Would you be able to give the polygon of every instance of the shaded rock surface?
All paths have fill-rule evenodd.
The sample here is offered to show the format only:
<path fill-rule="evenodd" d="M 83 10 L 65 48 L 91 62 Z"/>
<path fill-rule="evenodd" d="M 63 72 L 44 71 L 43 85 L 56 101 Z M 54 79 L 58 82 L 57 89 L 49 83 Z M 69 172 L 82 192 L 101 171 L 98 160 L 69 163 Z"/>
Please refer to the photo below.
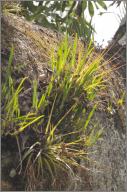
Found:
<path fill-rule="evenodd" d="M 99 112 L 96 112 L 95 116 L 93 119 L 94 123 L 95 122 L 99 121 L 99 127 L 102 128 L 103 126 L 104 130 L 103 135 L 103 139 L 96 144 L 92 149 L 90 156 L 93 161 L 95 161 L 95 164 L 91 162 L 89 166 L 90 166 L 91 170 L 90 175 L 90 182 L 93 191 L 126 191 L 125 185 L 126 181 L 126 150 L 125 127 L 123 127 L 122 122 L 121 122 L 119 117 L 115 117 L 118 115 L 116 113 L 112 116 L 107 116 L 107 114 Z"/>

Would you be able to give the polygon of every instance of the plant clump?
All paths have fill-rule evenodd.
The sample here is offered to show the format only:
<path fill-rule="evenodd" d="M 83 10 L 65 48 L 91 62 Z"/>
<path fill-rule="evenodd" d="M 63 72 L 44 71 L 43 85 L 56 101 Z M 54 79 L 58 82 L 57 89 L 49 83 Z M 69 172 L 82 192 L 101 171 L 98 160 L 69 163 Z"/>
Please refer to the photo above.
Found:
<path fill-rule="evenodd" d="M 84 54 L 82 50 L 77 53 L 77 35 L 75 38 L 73 43 L 69 43 L 67 34 L 56 52 L 52 50 L 48 69 L 49 78 L 48 76 L 49 82 L 46 84 L 41 84 L 35 79 L 30 81 L 28 77 L 21 78 L 20 82 L 15 82 L 13 78 L 13 65 L 12 67 L 14 52 L 13 46 L 11 49 L 6 73 L 2 82 L 2 135 L 5 136 L 9 135 L 17 140 L 17 142 L 19 153 L 19 164 L 17 168 L 19 175 L 23 175 L 26 180 L 26 190 L 37 190 L 40 188 L 44 190 L 48 188 L 58 190 L 65 190 L 65 182 L 63 178 L 68 178 L 72 185 L 68 182 L 67 189 L 70 185 L 70 190 L 75 188 L 78 176 L 77 175 L 76 169 L 81 168 L 86 172 L 87 168 L 85 164 L 88 160 L 89 152 L 87 149 L 96 143 L 102 134 L 102 130 L 96 130 L 96 126 L 89 130 L 89 124 L 94 113 L 99 104 L 97 101 L 95 105 L 96 98 L 101 92 L 105 90 L 106 84 L 106 78 L 110 71 L 111 70 L 103 70 L 103 68 L 106 64 L 103 59 L 103 54 L 95 55 L 91 40 Z M 23 106 L 25 91 L 24 83 L 28 80 L 31 86 L 30 92 L 29 107 L 29 112 L 23 110 Z M 83 159 L 84 165 L 80 164 Z"/>

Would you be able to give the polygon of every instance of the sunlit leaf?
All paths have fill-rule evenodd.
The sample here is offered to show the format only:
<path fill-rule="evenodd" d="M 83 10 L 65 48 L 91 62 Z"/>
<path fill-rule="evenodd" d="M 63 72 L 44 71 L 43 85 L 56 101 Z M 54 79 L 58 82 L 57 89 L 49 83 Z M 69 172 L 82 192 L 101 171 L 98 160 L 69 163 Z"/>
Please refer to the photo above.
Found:
<path fill-rule="evenodd" d="M 97 2 L 103 9 L 107 10 L 107 7 L 104 1 L 105 0 L 97 0 Z"/>

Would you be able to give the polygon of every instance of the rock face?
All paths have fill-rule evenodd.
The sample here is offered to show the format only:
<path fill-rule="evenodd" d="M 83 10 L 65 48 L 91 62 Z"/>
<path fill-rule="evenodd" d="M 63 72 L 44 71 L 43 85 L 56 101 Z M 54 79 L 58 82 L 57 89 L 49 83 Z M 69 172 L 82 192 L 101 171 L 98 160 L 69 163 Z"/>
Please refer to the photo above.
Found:
<path fill-rule="evenodd" d="M 114 42 L 113 50 L 114 48 L 114 53 L 116 53 L 119 49 L 119 52 L 118 57 L 116 54 L 117 60 L 116 58 L 116 63 L 118 63 L 120 67 L 119 71 L 122 75 L 125 80 L 126 78 L 126 13 L 121 20 L 119 27 L 115 34 L 111 43 L 113 44 Z M 126 79 L 124 82 L 126 83 Z"/>
<path fill-rule="evenodd" d="M 82 178 L 82 182 L 78 185 L 76 190 L 80 190 L 85 191 L 85 190 L 100 191 L 126 191 L 125 187 L 126 179 L 126 164 L 125 162 L 126 158 L 125 137 L 126 133 L 125 126 L 125 111 L 124 107 L 118 107 L 120 108 L 115 108 L 115 112 L 113 114 L 109 114 L 104 110 L 98 110 L 94 115 L 93 119 L 93 123 L 98 122 L 98 128 L 104 128 L 103 135 L 103 139 L 96 144 L 91 150 L 89 155 L 92 160 L 88 165 L 91 170 L 86 173 L 80 172 Z M 24 19 L 12 14 L 8 14 L 10 15 L 2 16 L 2 49 L 5 50 L 4 56 L 6 57 L 7 52 L 7 48 L 10 48 L 12 44 L 14 44 L 15 52 L 14 58 L 14 62 L 18 68 L 23 70 L 22 76 L 26 75 L 32 78 L 39 78 L 43 76 L 42 81 L 47 80 L 47 71 L 45 70 L 48 65 L 51 50 L 53 48 L 57 49 L 58 44 L 62 38 L 62 35 L 52 31 L 48 29 L 43 28 L 36 25 L 28 22 Z M 113 79 L 117 79 L 115 83 L 113 81 L 111 89 L 113 88 L 116 92 L 118 94 L 124 91 L 124 85 L 121 79 L 121 76 L 115 73 Z M 4 160 L 2 161 L 3 167 L 2 171 L 3 185 L 3 190 L 7 190 L 5 182 L 4 167 Z M 8 179 L 6 182 L 11 189 L 13 187 L 8 184 Z M 4 151 L 1 156 L 5 156 Z M 110 95 L 110 89 L 108 93 Z"/>
<path fill-rule="evenodd" d="M 13 45 L 14 45 L 15 55 L 14 57 L 15 63 L 18 63 L 18 66 L 24 68 L 25 75 L 30 76 L 31 78 L 35 76 L 37 79 L 39 74 L 43 75 L 44 71 L 43 72 L 45 66 L 46 67 L 48 63 L 47 63 L 49 60 L 50 52 L 54 46 L 54 48 L 55 48 L 59 40 L 57 34 L 57 33 L 50 31 L 45 28 L 41 28 L 37 26 L 25 21 L 25 19 L 16 16 L 16 15 L 11 14 L 10 13 L 8 17 L 7 15 L 2 17 L 2 38 L 1 36 L 2 42 L 2 48 L 9 48 Z"/>
<path fill-rule="evenodd" d="M 92 151 L 96 151 L 95 153 L 91 154 L 91 158 L 96 161 L 96 164 L 92 163 L 91 162 L 90 167 L 92 167 L 92 170 L 90 174 L 90 180 L 92 187 L 94 191 L 100 190 L 98 191 L 126 191 L 125 185 L 126 181 L 126 157 L 125 128 L 122 124 L 119 117 L 115 113 L 114 115 L 109 117 L 104 113 L 99 112 L 95 114 L 94 121 L 95 122 L 99 121 L 99 125 L 100 127 L 104 127 L 103 140 L 98 142 L 96 146 L 93 147 Z"/>

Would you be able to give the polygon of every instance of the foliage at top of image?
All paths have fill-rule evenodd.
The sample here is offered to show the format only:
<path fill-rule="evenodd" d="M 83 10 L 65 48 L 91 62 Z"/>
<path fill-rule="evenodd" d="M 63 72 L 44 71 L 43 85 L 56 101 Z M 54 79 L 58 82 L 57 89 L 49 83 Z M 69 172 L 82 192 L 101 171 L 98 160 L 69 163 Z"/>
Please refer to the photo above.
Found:
<path fill-rule="evenodd" d="M 85 170 L 88 168 L 80 164 L 80 160 L 89 161 L 87 148 L 95 144 L 102 134 L 102 130 L 96 129 L 95 125 L 88 129 L 89 124 L 98 104 L 94 105 L 91 107 L 88 106 L 89 102 L 93 101 L 100 92 L 100 91 L 105 89 L 105 81 L 103 78 L 109 74 L 109 70 L 105 71 L 101 69 L 106 63 L 100 65 L 103 60 L 103 55 L 101 54 L 94 57 L 94 49 L 92 46 L 92 40 L 89 44 L 85 53 L 81 49 L 77 56 L 77 35 L 74 40 L 74 43 L 70 43 L 66 34 L 64 41 L 60 45 L 56 54 L 52 49 L 52 51 L 49 66 L 52 72 L 47 86 L 43 87 L 43 85 L 39 91 L 39 85 L 35 78 L 31 83 L 32 97 L 28 99 L 32 102 L 29 107 L 29 112 L 23 113 L 22 110 L 23 97 L 21 100 L 21 94 L 25 93 L 24 84 L 28 77 L 22 78 L 18 84 L 14 81 L 12 76 L 13 70 L 13 60 L 14 50 L 12 47 L 4 81 L 2 81 L 2 135 L 10 135 L 16 138 L 19 150 L 20 160 L 19 173 L 24 174 L 27 180 L 27 190 L 35 190 L 39 182 L 41 182 L 42 178 L 51 178 L 47 181 L 51 184 L 51 188 L 57 186 L 57 181 L 60 172 L 69 177 L 73 178 L 77 177 L 74 170 L 75 167 L 79 167 Z"/>
<path fill-rule="evenodd" d="M 2 9 L 14 13 L 20 14 L 24 16 L 27 20 L 34 21 L 35 23 L 43 26 L 49 28 L 62 32 L 66 32 L 71 35 L 75 35 L 77 33 L 79 37 L 86 41 L 88 40 L 89 41 L 94 31 L 94 29 L 92 25 L 92 19 L 94 15 L 95 9 L 104 8 L 102 9 L 107 10 L 107 6 L 103 0 L 91 1 L 84 0 L 82 1 L 74 1 L 70 0 L 66 1 L 34 1 L 30 0 L 32 1 L 22 1 L 19 3 L 11 3 L 13 4 L 7 3 L 2 4 L 4 5 Z M 90 21 L 86 18 L 85 13 L 88 11 L 90 17 Z"/>
<path fill-rule="evenodd" d="M 84 0 L 82 1 L 75 1 L 69 0 L 67 1 L 39 1 L 41 2 L 36 1 L 27 2 L 22 2 L 22 6 L 25 8 L 24 15 L 28 20 L 33 20 L 38 24 L 55 29 L 58 31 L 63 32 L 67 32 L 72 35 L 77 33 L 79 37 L 81 37 L 86 40 L 89 40 L 94 30 L 93 25 L 92 27 L 92 18 L 94 15 L 94 10 L 95 8 L 99 9 L 101 6 L 103 9 L 107 9 L 105 2 L 103 0 L 91 1 Z M 85 13 L 87 9 L 91 18 L 89 22 L 85 16 L 84 11 Z M 34 4 L 36 3 L 38 2 L 38 4 Z"/>

